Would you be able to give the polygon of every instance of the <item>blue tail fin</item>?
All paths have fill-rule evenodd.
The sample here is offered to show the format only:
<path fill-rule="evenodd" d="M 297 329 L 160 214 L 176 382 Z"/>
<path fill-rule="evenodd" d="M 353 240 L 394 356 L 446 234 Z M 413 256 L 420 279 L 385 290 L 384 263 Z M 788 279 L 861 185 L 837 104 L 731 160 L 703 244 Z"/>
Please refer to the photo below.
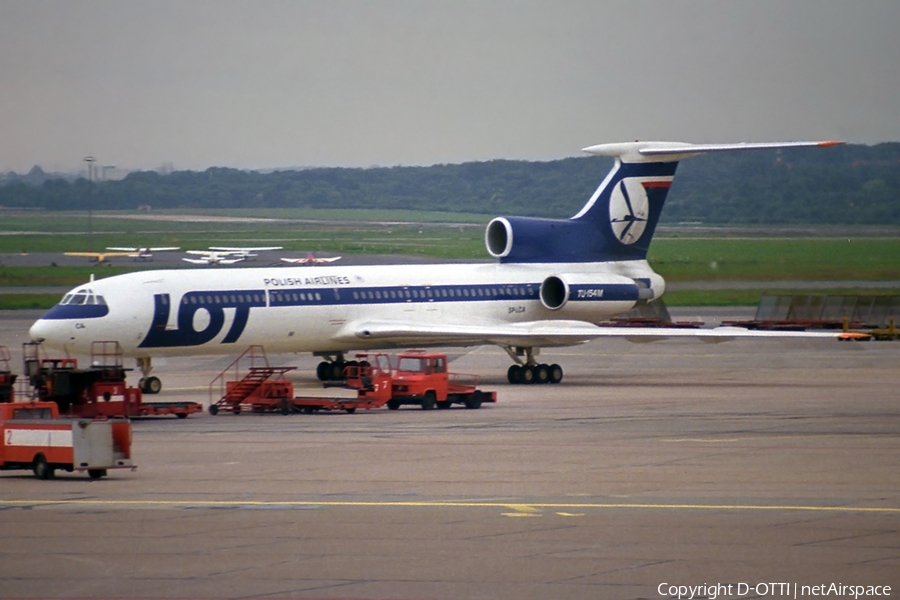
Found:
<path fill-rule="evenodd" d="M 702 153 L 754 149 L 836 145 L 843 142 L 805 142 L 697 145 L 673 142 L 634 142 L 598 145 L 583 149 L 588 153 L 616 158 L 614 167 L 578 214 L 568 220 L 535 219 L 518 217 L 496 218 L 490 222 L 486 231 L 486 243 L 489 253 L 503 262 L 596 262 L 645 259 L 679 161 Z"/>

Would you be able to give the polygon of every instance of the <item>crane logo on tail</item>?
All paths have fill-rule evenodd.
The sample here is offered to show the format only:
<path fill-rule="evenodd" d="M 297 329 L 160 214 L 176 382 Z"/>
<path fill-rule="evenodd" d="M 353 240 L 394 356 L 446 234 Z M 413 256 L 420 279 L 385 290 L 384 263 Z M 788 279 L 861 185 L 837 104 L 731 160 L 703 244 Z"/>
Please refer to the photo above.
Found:
<path fill-rule="evenodd" d="M 649 213 L 649 206 L 647 193 L 643 183 L 635 178 L 625 178 L 612 191 L 609 205 L 610 223 L 616 237 L 622 244 L 630 245 L 638 241 L 641 237 L 647 224 Z"/>

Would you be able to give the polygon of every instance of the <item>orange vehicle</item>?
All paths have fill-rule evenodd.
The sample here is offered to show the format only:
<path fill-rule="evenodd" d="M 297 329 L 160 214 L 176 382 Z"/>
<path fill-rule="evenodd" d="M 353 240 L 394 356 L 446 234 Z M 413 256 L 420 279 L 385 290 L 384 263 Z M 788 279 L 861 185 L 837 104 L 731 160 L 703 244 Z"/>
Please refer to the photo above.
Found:
<path fill-rule="evenodd" d="M 72 419 L 60 418 L 56 402 L 12 402 L 0 404 L 0 470 L 19 469 L 31 469 L 39 479 L 51 479 L 56 470 L 87 472 L 93 480 L 107 475 L 107 469 L 126 468 L 134 469 L 131 458 L 131 423 L 126 419 Z"/>
<path fill-rule="evenodd" d="M 440 409 L 450 408 L 455 403 L 463 404 L 466 408 L 477 409 L 485 402 L 496 402 L 496 392 L 485 392 L 477 389 L 478 376 L 453 373 L 448 372 L 448 363 L 446 354 L 416 350 L 411 350 L 398 355 L 396 367 L 392 372 L 391 397 L 387 403 L 388 409 L 395 410 L 402 405 L 418 405 L 424 410 L 430 410 L 436 407 Z"/>

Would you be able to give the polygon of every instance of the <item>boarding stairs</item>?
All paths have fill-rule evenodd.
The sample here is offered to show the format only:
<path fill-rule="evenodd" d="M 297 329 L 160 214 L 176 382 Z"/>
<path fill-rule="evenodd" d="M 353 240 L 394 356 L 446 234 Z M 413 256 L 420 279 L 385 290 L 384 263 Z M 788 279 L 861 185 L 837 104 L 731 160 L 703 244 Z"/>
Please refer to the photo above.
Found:
<path fill-rule="evenodd" d="M 264 383 L 275 375 L 282 376 L 294 367 L 273 367 L 269 365 L 264 348 L 258 345 L 252 345 L 219 374 L 209 385 L 210 412 L 214 414 L 223 410 L 237 414 L 241 413 L 241 405 L 261 387 Z M 247 370 L 242 375 L 242 367 Z"/>

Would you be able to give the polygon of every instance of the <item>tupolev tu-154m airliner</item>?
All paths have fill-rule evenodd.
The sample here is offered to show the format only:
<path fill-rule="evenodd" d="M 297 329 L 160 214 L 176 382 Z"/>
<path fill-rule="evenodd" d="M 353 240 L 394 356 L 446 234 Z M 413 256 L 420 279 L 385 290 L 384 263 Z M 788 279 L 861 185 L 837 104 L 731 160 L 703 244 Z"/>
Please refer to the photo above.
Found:
<path fill-rule="evenodd" d="M 491 344 L 503 347 L 514 361 L 507 374 L 511 383 L 560 382 L 564 375 L 561 366 L 540 364 L 535 358 L 540 348 L 573 345 L 604 337 L 622 337 L 637 341 L 687 336 L 713 342 L 742 337 L 837 337 L 835 333 L 754 331 L 739 328 L 671 329 L 599 326 L 595 324 L 663 296 L 666 281 L 647 264 L 646 255 L 679 161 L 699 154 L 743 150 L 838 145 L 842 141 L 698 145 L 672 142 L 613 143 L 587 147 L 584 152 L 616 159 L 612 169 L 576 216 L 563 220 L 499 216 L 488 223 L 485 234 L 486 248 L 496 263 L 383 266 L 312 266 L 141 271 L 97 280 L 74 289 L 30 328 L 30 336 L 50 347 L 76 354 L 88 354 L 93 341 L 116 340 L 142 371 L 141 388 L 153 394 L 161 389 L 160 379 L 150 376 L 152 357 L 239 353 L 252 344 L 262 345 L 268 352 L 310 352 L 324 358 L 316 372 L 321 379 L 340 378 L 348 351 L 419 346 L 466 346 Z"/>

